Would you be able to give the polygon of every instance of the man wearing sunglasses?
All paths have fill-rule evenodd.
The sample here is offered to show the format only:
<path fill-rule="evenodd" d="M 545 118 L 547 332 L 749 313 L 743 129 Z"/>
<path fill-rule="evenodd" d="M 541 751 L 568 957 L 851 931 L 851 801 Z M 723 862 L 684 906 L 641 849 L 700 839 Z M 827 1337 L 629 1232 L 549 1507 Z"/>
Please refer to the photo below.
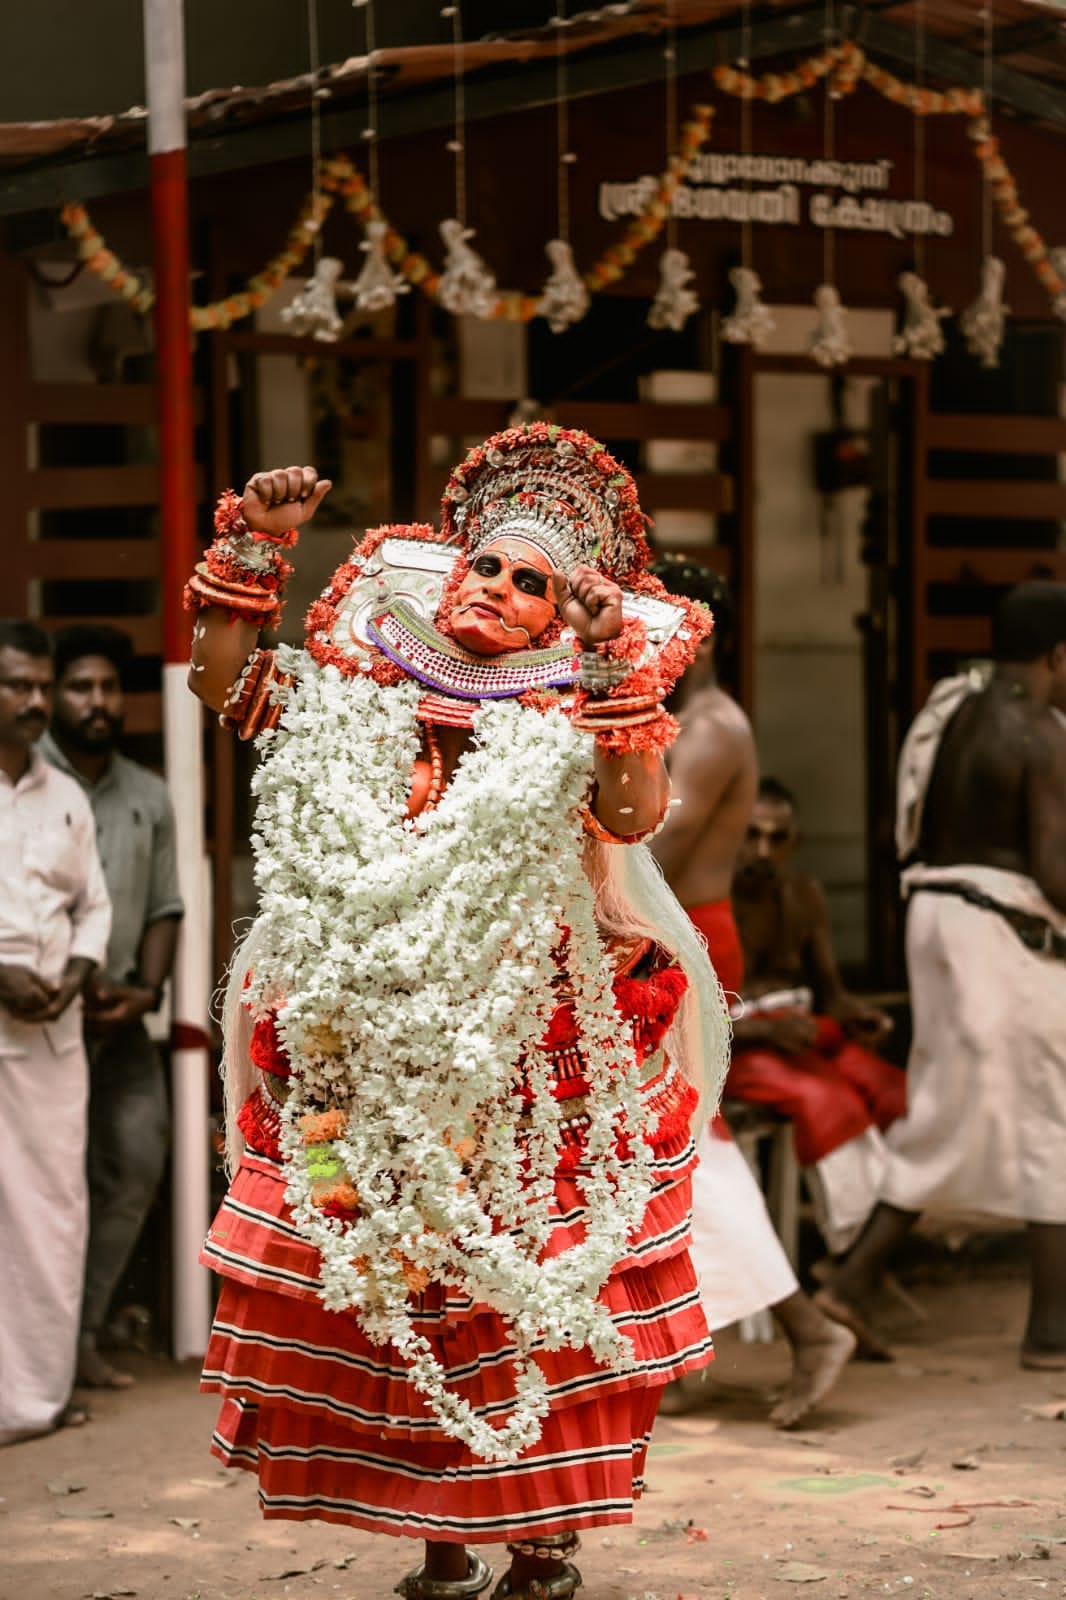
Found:
<path fill-rule="evenodd" d="M 780 781 L 765 776 L 741 847 L 733 883 L 733 904 L 745 960 L 745 1015 L 734 1024 L 734 1051 L 727 1091 L 730 1097 L 769 1106 L 791 1120 L 798 1160 L 807 1169 L 820 1225 L 831 1249 L 843 1248 L 873 1205 L 884 1164 L 881 1134 L 905 1109 L 905 1073 L 873 1052 L 892 1027 L 887 1015 L 849 994 L 842 981 L 833 946 L 829 909 L 820 883 L 795 868 L 794 857 L 799 835 L 794 797 Z"/>

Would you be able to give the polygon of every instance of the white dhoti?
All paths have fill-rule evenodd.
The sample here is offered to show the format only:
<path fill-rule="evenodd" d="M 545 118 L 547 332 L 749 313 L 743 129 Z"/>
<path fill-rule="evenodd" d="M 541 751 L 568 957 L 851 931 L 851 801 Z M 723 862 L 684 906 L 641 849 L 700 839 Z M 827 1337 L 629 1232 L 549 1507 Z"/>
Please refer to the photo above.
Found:
<path fill-rule="evenodd" d="M 0 1445 L 53 1428 L 68 1401 L 74 1377 L 87 1229 L 87 1192 L 85 1170 L 88 1074 L 80 1027 L 80 1005 L 73 1006 L 72 1016 L 49 1028 L 7 1021 L 0 1037 L 0 1255 L 4 1288 L 0 1298 Z"/>
<path fill-rule="evenodd" d="M 911 867 L 903 881 L 912 894 L 907 915 L 907 958 L 912 998 L 914 1035 L 908 1070 L 908 1113 L 886 1133 L 887 1163 L 881 1198 L 902 1209 L 970 1219 L 976 1214 L 1047 1223 L 1066 1223 L 1066 962 L 1030 951 L 1000 914 L 945 894 L 915 892 L 923 882 L 963 882 L 1003 904 L 1047 919 L 1055 928 L 1066 933 L 1066 918 L 1047 902 L 1031 879 L 1009 871 L 966 865 L 947 868 Z"/>
<path fill-rule="evenodd" d="M 712 1332 L 779 1303 L 797 1290 L 797 1280 L 767 1212 L 762 1192 L 737 1145 L 730 1139 L 718 1138 L 706 1126 L 696 1144 L 701 1161 L 692 1178 L 692 1236 L 691 1259 L 698 1278 L 702 1307 Z"/>

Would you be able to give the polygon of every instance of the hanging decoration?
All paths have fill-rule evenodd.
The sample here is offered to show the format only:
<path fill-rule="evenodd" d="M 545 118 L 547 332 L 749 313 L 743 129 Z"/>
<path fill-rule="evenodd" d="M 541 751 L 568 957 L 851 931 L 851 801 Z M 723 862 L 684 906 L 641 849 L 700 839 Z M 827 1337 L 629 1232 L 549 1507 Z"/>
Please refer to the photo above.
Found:
<path fill-rule="evenodd" d="M 552 270 L 537 305 L 537 312 L 546 319 L 552 333 L 561 333 L 584 317 L 590 305 L 589 292 L 574 262 L 569 229 L 569 170 L 577 158 L 569 146 L 569 123 L 567 93 L 567 65 L 563 31 L 569 25 L 564 0 L 558 0 L 557 12 L 553 20 L 556 32 L 556 154 L 557 220 L 558 236 L 547 243 L 545 251 Z"/>
<path fill-rule="evenodd" d="M 689 318 L 699 309 L 699 296 L 689 285 L 695 276 L 686 253 L 676 248 L 667 248 L 660 259 L 660 276 L 659 285 L 647 318 L 648 325 L 655 330 L 680 332 Z"/>
<path fill-rule="evenodd" d="M 461 6 L 456 3 L 442 7 L 441 15 L 452 23 L 454 75 L 454 135 L 447 145 L 455 159 L 455 216 L 440 222 L 439 229 L 446 251 L 444 269 L 437 282 L 437 297 L 441 305 L 454 315 L 490 316 L 497 297 L 495 276 L 482 257 L 468 243 L 476 234 L 467 224 L 466 156 L 465 141 L 465 78 Z"/>
<path fill-rule="evenodd" d="M 808 352 L 817 365 L 828 370 L 846 364 L 853 351 L 846 320 L 846 314 L 835 281 L 835 229 L 830 225 L 823 232 L 823 282 L 816 288 L 813 298 L 818 317 L 814 328 L 808 339 Z M 825 81 L 823 92 L 823 157 L 830 163 L 835 156 L 835 101 L 843 93 L 840 76 L 834 71 Z M 830 0 L 826 0 L 825 15 L 826 36 L 830 38 L 833 20 L 830 8 Z"/>
<path fill-rule="evenodd" d="M 893 341 L 893 352 L 898 355 L 921 360 L 931 360 L 944 351 L 945 343 L 941 320 L 950 314 L 948 308 L 936 308 L 932 303 L 928 284 L 914 271 L 904 271 L 897 280 L 904 299 L 904 310 L 901 328 Z"/>
<path fill-rule="evenodd" d="M 773 315 L 761 298 L 763 284 L 752 266 L 752 227 L 750 217 L 750 206 L 746 206 L 741 227 L 741 265 L 730 272 L 729 279 L 735 293 L 735 304 L 732 313 L 723 320 L 721 335 L 725 341 L 735 344 L 749 344 L 757 350 L 764 347 L 776 325 Z M 754 96 L 746 91 L 751 39 L 751 0 L 743 0 L 741 23 L 741 58 L 738 64 L 744 77 L 741 93 L 740 135 L 741 153 L 745 174 L 749 170 L 752 141 L 751 124 L 751 103 Z M 750 178 L 744 177 L 745 192 L 750 194 Z"/>
<path fill-rule="evenodd" d="M 385 248 L 387 227 L 381 220 L 370 220 L 365 226 L 365 238 L 359 246 L 367 258 L 352 286 L 352 293 L 357 311 L 374 315 L 390 310 L 399 294 L 410 292 L 410 286 L 401 274 L 394 272 L 387 261 Z M 376 194 L 380 193 L 379 171 L 376 54 L 374 0 L 352 0 L 358 9 L 365 9 L 365 49 L 367 65 L 367 123 L 362 136 L 368 150 L 370 188 Z"/>
<path fill-rule="evenodd" d="M 813 297 L 818 319 L 808 342 L 808 350 L 812 358 L 819 366 L 828 369 L 846 364 L 853 352 L 844 309 L 838 289 L 832 283 L 823 283 L 816 290 Z"/>
<path fill-rule="evenodd" d="M 983 367 L 993 369 L 999 366 L 999 353 L 1005 335 L 1006 307 L 1003 299 L 1006 265 L 992 253 L 992 198 L 989 185 L 982 183 L 981 200 L 982 226 L 982 257 L 980 289 L 977 298 L 960 314 L 960 328 L 970 352 L 979 359 Z M 982 86 L 984 103 L 989 104 L 992 40 L 992 16 L 990 6 L 986 3 L 982 9 L 983 39 Z"/>
<path fill-rule="evenodd" d="M 410 286 L 401 274 L 393 272 L 386 257 L 387 224 L 379 219 L 366 223 L 365 237 L 359 248 L 368 254 L 362 268 L 352 287 L 352 291 L 357 309 L 372 314 L 383 312 L 393 306 L 398 295 L 410 292 Z"/>
<path fill-rule="evenodd" d="M 282 323 L 295 335 L 312 337 L 322 342 L 335 342 L 342 331 L 343 322 L 336 304 L 344 263 L 336 257 L 323 257 L 320 226 L 312 230 L 313 271 L 310 278 L 281 314 Z M 322 165 L 321 140 L 321 98 L 330 92 L 320 87 L 320 63 L 317 0 L 307 0 L 308 50 L 309 58 L 312 203 L 317 199 Z"/>
<path fill-rule="evenodd" d="M 749 267 L 739 266 L 729 272 L 729 281 L 735 293 L 735 304 L 732 313 L 722 321 L 721 337 L 728 342 L 738 344 L 749 344 L 758 349 L 763 348 L 776 325 L 771 311 L 761 299 L 762 283 L 757 274 Z"/>
<path fill-rule="evenodd" d="M 310 336 L 322 342 L 335 342 L 342 332 L 343 320 L 337 308 L 336 299 L 340 286 L 343 262 L 337 257 L 320 257 L 315 264 L 314 272 L 281 313 L 282 322 L 295 336 Z"/>
<path fill-rule="evenodd" d="M 441 222 L 439 230 L 446 249 L 445 265 L 438 284 L 437 297 L 444 308 L 455 315 L 489 316 L 496 300 L 496 284 L 494 276 L 483 259 L 467 242 L 475 236 L 475 231 L 466 227 L 460 218 L 450 218 Z"/>
<path fill-rule="evenodd" d="M 1005 264 L 997 257 L 985 254 L 982 262 L 980 291 L 977 298 L 960 315 L 960 326 L 970 352 L 980 360 L 982 366 L 990 369 L 997 368 L 1000 363 L 999 355 L 1005 334 L 1005 321 L 1008 308 L 1004 305 Z"/>
<path fill-rule="evenodd" d="M 891 102 L 908 108 L 917 115 L 966 115 L 969 138 L 1001 221 L 1032 267 L 1056 314 L 1066 320 L 1066 255 L 1050 251 L 1020 202 L 1017 186 L 986 117 L 980 88 L 953 88 L 939 92 L 902 81 L 867 59 L 859 45 L 848 40 L 811 56 L 788 71 L 754 76 L 736 66 L 717 66 L 710 76 L 724 94 L 774 104 L 802 92 L 832 73 L 841 95 L 852 91 L 861 80 Z M 384 257 L 399 278 L 436 300 L 441 277 L 424 255 L 414 251 L 381 210 L 373 189 L 348 155 L 340 153 L 324 160 L 313 193 L 308 196 L 281 250 L 236 293 L 189 310 L 193 332 L 224 330 L 258 310 L 303 261 L 336 199 L 361 224 L 383 222 Z M 622 234 L 582 276 L 591 295 L 621 280 L 641 250 L 663 231 L 675 195 L 709 136 L 715 108 L 708 104 L 697 104 L 682 127 L 677 159 L 661 174 L 642 211 L 628 222 Z M 86 267 L 142 314 L 148 314 L 155 300 L 151 287 L 121 261 L 95 227 L 85 205 L 75 201 L 63 206 L 59 216 Z M 499 291 L 485 316 L 527 322 L 538 315 L 541 296 Z"/>
<path fill-rule="evenodd" d="M 925 279 L 925 239 L 918 233 L 914 240 L 915 268 L 901 274 L 898 282 L 904 301 L 902 324 L 893 341 L 893 349 L 896 354 L 920 360 L 931 360 L 944 351 L 945 343 L 941 322 L 951 311 L 934 307 L 929 286 Z M 925 118 L 917 114 L 914 118 L 914 193 L 919 204 L 925 200 Z M 925 65 L 925 0 L 916 0 L 914 15 L 917 84 L 919 101 L 924 89 Z"/>
<path fill-rule="evenodd" d="M 671 203 L 666 226 L 667 235 L 666 248 L 659 262 L 659 285 L 646 319 L 648 326 L 657 331 L 681 331 L 689 317 L 699 309 L 699 296 L 690 286 L 695 278 L 688 255 L 678 247 L 678 226 L 676 214 Z M 666 147 L 668 166 L 677 162 L 679 143 L 678 128 L 676 0 L 667 0 L 665 60 L 665 95 Z"/>

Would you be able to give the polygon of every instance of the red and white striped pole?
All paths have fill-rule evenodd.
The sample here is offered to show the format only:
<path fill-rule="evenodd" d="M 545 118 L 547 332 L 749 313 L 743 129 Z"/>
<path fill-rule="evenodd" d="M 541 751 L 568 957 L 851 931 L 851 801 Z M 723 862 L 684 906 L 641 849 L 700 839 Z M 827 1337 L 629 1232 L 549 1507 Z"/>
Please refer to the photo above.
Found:
<path fill-rule="evenodd" d="M 185 915 L 173 986 L 172 1076 L 173 1150 L 172 1162 L 173 1354 L 178 1360 L 204 1353 L 210 1324 L 209 1278 L 196 1260 L 209 1220 L 209 1117 L 210 891 L 203 828 L 202 718 L 199 703 L 187 689 L 191 628 L 182 604 L 183 587 L 197 559 L 191 344 L 189 322 L 189 257 L 184 98 L 185 78 L 183 0 L 143 0 L 154 279 L 162 564 L 163 696 L 166 769 L 176 816 L 178 865 Z"/>

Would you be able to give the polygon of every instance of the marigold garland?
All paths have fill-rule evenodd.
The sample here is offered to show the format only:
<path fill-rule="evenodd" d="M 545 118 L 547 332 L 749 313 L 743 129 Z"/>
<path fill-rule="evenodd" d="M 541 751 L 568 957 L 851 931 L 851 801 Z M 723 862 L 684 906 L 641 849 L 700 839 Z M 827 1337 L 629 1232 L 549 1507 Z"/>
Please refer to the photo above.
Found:
<path fill-rule="evenodd" d="M 712 81 L 721 92 L 736 98 L 774 104 L 805 91 L 828 77 L 836 94 L 850 94 L 862 79 L 884 98 L 918 115 L 966 115 L 972 119 L 969 135 L 1004 223 L 1053 302 L 1066 294 L 1066 281 L 1053 269 L 1045 242 L 1020 204 L 1016 184 L 989 129 L 982 90 L 954 87 L 939 91 L 908 83 L 871 61 L 855 41 L 845 41 L 808 57 L 788 71 L 756 75 L 724 63 L 711 70 Z M 189 311 L 193 331 L 224 329 L 263 306 L 288 275 L 302 262 L 337 197 L 357 222 L 386 221 L 385 254 L 391 265 L 411 284 L 435 299 L 442 276 L 383 215 L 365 179 L 347 155 L 340 154 L 321 162 L 318 192 L 307 198 L 282 250 L 236 294 Z M 681 131 L 678 151 L 661 175 L 645 210 L 630 221 L 621 240 L 609 246 L 582 278 L 592 293 L 620 281 L 641 250 L 660 234 L 668 218 L 674 196 L 709 135 L 714 107 L 699 103 Z M 95 228 L 84 205 L 73 201 L 62 208 L 60 219 L 77 245 L 80 260 L 137 311 L 146 315 L 154 302 L 154 291 L 122 263 Z M 505 290 L 498 295 L 488 313 L 488 319 L 528 322 L 539 314 L 540 296 Z"/>
<path fill-rule="evenodd" d="M 258 273 L 248 280 L 246 289 L 206 306 L 189 308 L 190 327 L 197 332 L 225 328 L 250 315 L 266 303 L 285 279 L 304 259 L 334 202 L 331 195 L 319 193 L 307 197 L 282 250 Z M 91 271 L 142 314 L 148 314 L 155 301 L 154 290 L 123 265 L 95 228 L 84 205 L 72 201 L 61 209 L 60 219 L 77 245 L 79 257 Z"/>

